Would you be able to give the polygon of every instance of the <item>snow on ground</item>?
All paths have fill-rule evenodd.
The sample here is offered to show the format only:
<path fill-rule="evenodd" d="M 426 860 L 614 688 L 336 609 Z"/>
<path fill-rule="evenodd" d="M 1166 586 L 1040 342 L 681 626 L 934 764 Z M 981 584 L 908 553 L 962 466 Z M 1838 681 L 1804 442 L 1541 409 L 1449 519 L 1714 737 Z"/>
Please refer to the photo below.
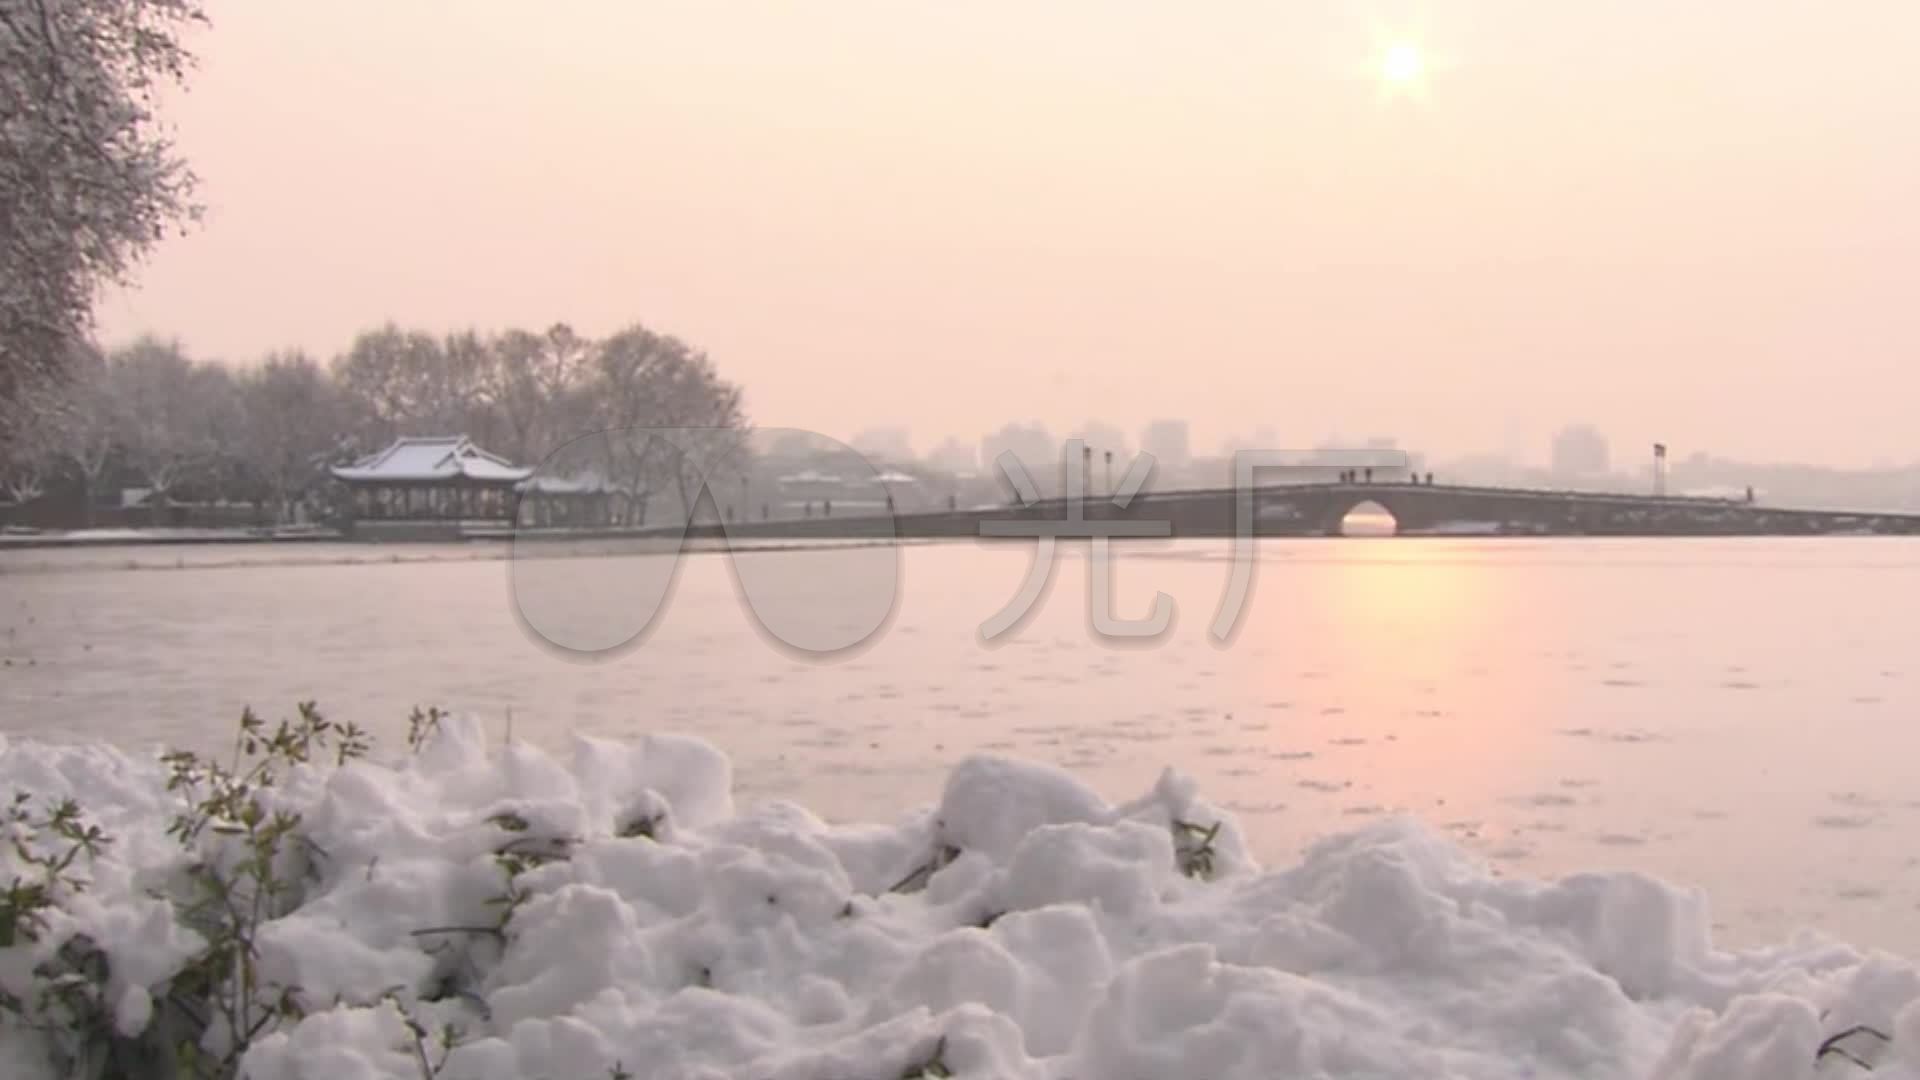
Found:
<path fill-rule="evenodd" d="M 1382 823 L 1311 846 L 1297 865 L 1262 870 L 1247 859 L 1239 828 L 1172 772 L 1140 799 L 1115 807 L 1049 766 L 978 756 L 954 769 L 939 805 L 894 825 L 829 825 L 790 803 L 734 808 L 728 761 L 703 741 L 655 735 L 632 745 L 579 738 L 569 761 L 521 744 L 487 748 L 476 724 L 450 723 L 418 754 L 392 764 L 301 770 L 275 788 L 323 854 L 303 903 L 260 933 L 262 978 L 297 987 L 307 1014 L 256 1041 L 243 1067 L 256 1080 L 422 1076 L 402 1006 L 428 1030 L 457 1021 L 466 1034 L 435 1068 L 447 1080 L 604 1079 L 615 1064 L 643 1080 L 895 1080 L 935 1057 L 956 1077 L 1106 1080 L 1275 1077 L 1649 1077 L 1698 1080 L 1866 1075 L 1838 1052 L 1814 1064 L 1822 1041 L 1858 1023 L 1875 1027 L 1844 1044 L 1883 1080 L 1920 1077 L 1920 978 L 1912 964 L 1812 937 L 1738 954 L 1713 948 L 1702 897 L 1633 873 L 1584 874 L 1553 882 L 1503 879 L 1441 835 L 1410 819 Z M 147 1023 L 162 984 L 197 942 L 150 893 L 181 857 L 162 830 L 177 805 L 158 762 L 99 747 L 0 742 L 0 790 L 78 799 L 114 838 L 62 928 L 89 932 L 110 956 L 117 1024 L 131 1032 Z M 526 828 L 513 836 L 564 856 L 524 872 L 505 944 L 441 929 L 493 919 L 504 814 Z M 33 1063 L 37 1037 L 0 1021 L 0 1063 L 13 1077 L 53 1076 Z M 55 945 L 0 949 L 0 987 L 20 994 L 25 971 Z M 464 973 L 473 996 L 435 994 Z M 1177 823 L 1219 828 L 1210 841 Z"/>
<path fill-rule="evenodd" d="M 173 544 L 250 541 L 340 539 L 340 534 L 335 530 L 311 526 L 282 526 L 278 527 L 160 527 L 61 529 L 44 530 L 8 528 L 0 531 L 0 548 L 75 547 L 117 546 L 137 544 Z"/>
<path fill-rule="evenodd" d="M 256 531 L 238 528 L 148 527 L 139 528 L 103 527 L 66 530 L 44 530 L 10 531 L 4 535 L 9 539 L 54 539 L 96 542 L 120 542 L 144 540 L 172 540 L 255 536 Z"/>

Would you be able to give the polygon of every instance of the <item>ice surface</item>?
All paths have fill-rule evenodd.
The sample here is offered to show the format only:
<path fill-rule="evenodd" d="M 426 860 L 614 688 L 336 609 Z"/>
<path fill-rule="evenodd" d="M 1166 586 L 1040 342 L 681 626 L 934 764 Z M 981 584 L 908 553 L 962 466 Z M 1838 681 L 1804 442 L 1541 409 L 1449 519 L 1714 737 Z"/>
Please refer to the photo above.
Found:
<path fill-rule="evenodd" d="M 630 744 L 580 739 L 568 760 L 522 745 L 488 747 L 476 723 L 449 723 L 422 752 L 392 764 L 303 770 L 279 786 L 324 855 L 320 881 L 294 913 L 267 924 L 259 943 L 264 978 L 298 987 L 308 1016 L 265 1035 L 244 1059 L 253 1080 L 420 1076 L 407 1013 L 431 1028 L 455 1021 L 467 1032 L 438 1073 L 449 1080 L 605 1077 L 614 1064 L 645 1080 L 894 1080 L 936 1055 L 954 1076 L 1081 1080 L 1311 1076 L 1774 1078 L 1859 1075 L 1920 1079 L 1920 974 L 1909 962 L 1811 936 L 1757 951 L 1713 947 L 1704 897 L 1640 875 L 1587 873 L 1549 882 L 1500 878 L 1442 834 L 1411 819 L 1387 819 L 1311 845 L 1294 866 L 1263 870 L 1249 859 L 1238 828 L 1176 772 L 1119 807 L 1056 768 L 980 755 L 953 769 L 939 804 L 896 825 L 831 826 L 790 803 L 734 808 L 728 761 L 699 740 L 653 736 Z M 0 950 L 0 987 L 21 994 L 32 965 L 72 932 L 90 933 L 112 959 L 114 1023 L 136 1032 L 197 940 L 150 891 L 180 859 L 162 831 L 174 807 L 160 763 L 107 748 L 0 741 L 0 791 L 77 798 L 116 838 L 49 941 Z M 526 823 L 521 835 L 565 856 L 520 874 L 529 900 L 513 914 L 506 941 L 466 949 L 475 998 L 436 994 L 452 964 L 434 928 L 484 923 L 504 879 L 494 860 L 503 812 Z M 0 1065 L 13 1077 L 51 1076 L 20 1027 L 0 1025 Z M 1822 1057 L 1822 1044 L 1857 1024 L 1863 1031 Z"/>

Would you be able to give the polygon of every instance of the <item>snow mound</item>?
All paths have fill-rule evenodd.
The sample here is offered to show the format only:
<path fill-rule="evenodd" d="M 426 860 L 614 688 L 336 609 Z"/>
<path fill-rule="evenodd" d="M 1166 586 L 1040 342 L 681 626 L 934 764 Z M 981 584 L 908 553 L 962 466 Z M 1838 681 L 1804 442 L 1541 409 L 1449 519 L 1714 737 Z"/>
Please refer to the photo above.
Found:
<path fill-rule="evenodd" d="M 975 756 L 953 770 L 940 803 L 895 825 L 830 826 L 790 803 L 734 808 L 728 761 L 700 740 L 656 735 L 632 744 L 580 739 L 567 762 L 522 744 L 488 748 L 474 723 L 451 722 L 418 753 L 391 764 L 298 769 L 277 787 L 322 858 L 299 907 L 264 926 L 257 942 L 263 981 L 296 989 L 306 1015 L 265 1031 L 242 1060 L 251 1080 L 422 1076 L 424 1064 L 445 1080 L 591 1079 L 622 1071 L 638 1080 L 877 1080 L 919 1075 L 1046 1080 L 1254 1079 L 1277 1076 L 1790 1079 L 1854 1075 L 1920 1080 L 1920 973 L 1908 962 L 1808 936 L 1768 949 L 1732 953 L 1713 946 L 1703 897 L 1636 874 L 1581 874 L 1555 882 L 1507 880 L 1416 820 L 1390 820 L 1310 846 L 1296 866 L 1262 870 L 1249 858 L 1238 827 L 1173 771 L 1135 801 L 1115 806 L 1057 768 Z M 116 841 L 89 869 L 92 885 L 62 915 L 60 934 L 87 933 L 110 959 L 114 1023 L 123 1035 L 139 1032 L 198 939 L 153 892 L 184 858 L 163 829 L 177 806 L 160 763 L 101 746 L 63 747 L 0 740 L 0 793 L 78 799 Z M 51 1076 L 30 1033 L 0 1017 L 0 1064 L 11 1077 Z M 0 988 L 18 994 L 52 941 L 0 948 Z M 495 919 L 508 882 L 520 896 L 501 935 L 471 932 Z M 497 858 L 505 847 L 544 855 L 509 875 Z M 450 1048 L 415 1036 L 453 1024 Z"/>

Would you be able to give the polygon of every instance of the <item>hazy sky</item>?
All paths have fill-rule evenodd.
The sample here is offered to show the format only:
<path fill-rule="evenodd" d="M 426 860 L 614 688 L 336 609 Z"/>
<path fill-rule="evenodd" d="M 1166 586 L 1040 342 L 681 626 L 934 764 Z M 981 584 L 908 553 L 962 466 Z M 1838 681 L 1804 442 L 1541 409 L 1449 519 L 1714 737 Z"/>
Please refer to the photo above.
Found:
<path fill-rule="evenodd" d="M 922 451 L 950 432 L 971 439 L 1009 419 L 1040 418 L 1058 434 L 1092 416 L 1137 429 L 1160 414 L 1189 417 L 1198 449 L 1266 423 L 1290 446 L 1383 433 L 1441 453 L 1509 449 L 1542 458 L 1551 432 L 1571 419 L 1598 423 L 1624 459 L 1658 437 L 1674 449 L 1846 463 L 1920 460 L 1920 3 L 1481 1 L 1425 4 L 1060 1 L 1007 3 L 403 0 L 214 0 L 193 87 L 169 112 L 204 184 L 205 226 L 159 250 L 135 292 L 110 299 L 101 322 L 110 341 L 151 329 L 238 364 L 291 344 L 328 356 L 386 318 L 434 330 L 568 322 L 590 334 L 638 320 L 707 348 L 724 373 L 744 384 L 755 420 L 844 435 L 884 422 L 910 426 Z M 1417 43 L 1429 68 L 1415 94 L 1385 92 L 1379 56 L 1393 41 Z"/>

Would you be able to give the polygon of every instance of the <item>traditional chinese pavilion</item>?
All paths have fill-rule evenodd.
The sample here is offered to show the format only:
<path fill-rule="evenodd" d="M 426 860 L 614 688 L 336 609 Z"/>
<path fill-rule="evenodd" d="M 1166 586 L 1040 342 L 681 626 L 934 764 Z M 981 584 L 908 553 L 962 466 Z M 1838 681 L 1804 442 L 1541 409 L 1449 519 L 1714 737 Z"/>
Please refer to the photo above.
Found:
<path fill-rule="evenodd" d="M 465 436 L 399 438 L 384 450 L 344 467 L 333 467 L 332 475 L 349 488 L 349 507 L 353 525 L 444 525 L 456 530 L 460 522 L 512 523 L 518 510 L 516 488 L 534 472 L 482 449 Z"/>
<path fill-rule="evenodd" d="M 482 449 L 465 436 L 403 437 L 382 451 L 347 466 L 332 468 L 332 475 L 348 488 L 349 529 L 357 533 L 395 538 L 448 538 L 472 532 L 495 533 L 502 528 L 599 528 L 613 523 L 620 493 L 593 474 L 563 478 L 541 474 Z"/>

